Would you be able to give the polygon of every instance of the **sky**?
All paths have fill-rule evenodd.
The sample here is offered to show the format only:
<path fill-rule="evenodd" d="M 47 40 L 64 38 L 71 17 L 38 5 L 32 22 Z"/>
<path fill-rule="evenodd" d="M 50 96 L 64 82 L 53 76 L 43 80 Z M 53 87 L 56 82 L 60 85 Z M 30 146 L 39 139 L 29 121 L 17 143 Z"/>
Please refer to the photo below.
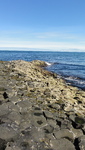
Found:
<path fill-rule="evenodd" d="M 85 0 L 0 0 L 0 50 L 30 50 L 61 51 L 84 51 L 85 53 Z"/>

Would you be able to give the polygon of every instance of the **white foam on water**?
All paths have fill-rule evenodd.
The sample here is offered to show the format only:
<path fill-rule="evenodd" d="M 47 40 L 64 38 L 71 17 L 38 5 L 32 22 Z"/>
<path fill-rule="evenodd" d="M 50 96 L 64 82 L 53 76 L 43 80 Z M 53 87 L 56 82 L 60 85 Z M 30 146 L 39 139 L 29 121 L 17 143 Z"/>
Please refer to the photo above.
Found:
<path fill-rule="evenodd" d="M 48 65 L 49 66 L 53 64 L 51 63 L 45 62 L 47 66 Z"/>
<path fill-rule="evenodd" d="M 82 84 L 80 85 L 84 84 L 85 86 L 85 81 L 81 80 L 80 80 L 76 77 L 70 77 L 72 76 L 64 78 L 67 80 L 76 82 L 78 84 Z"/>

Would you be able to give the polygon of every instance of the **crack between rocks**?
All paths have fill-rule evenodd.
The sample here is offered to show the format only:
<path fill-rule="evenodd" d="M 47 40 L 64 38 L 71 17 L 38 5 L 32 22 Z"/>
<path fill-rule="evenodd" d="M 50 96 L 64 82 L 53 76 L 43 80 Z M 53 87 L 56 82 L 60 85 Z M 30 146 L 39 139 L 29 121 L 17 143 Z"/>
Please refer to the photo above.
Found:
<path fill-rule="evenodd" d="M 44 112 L 43 111 L 43 115 L 47 121 L 47 118 Z"/>
<path fill-rule="evenodd" d="M 76 150 L 80 150 L 79 145 L 78 139 L 77 137 L 74 141 L 74 145 Z"/>

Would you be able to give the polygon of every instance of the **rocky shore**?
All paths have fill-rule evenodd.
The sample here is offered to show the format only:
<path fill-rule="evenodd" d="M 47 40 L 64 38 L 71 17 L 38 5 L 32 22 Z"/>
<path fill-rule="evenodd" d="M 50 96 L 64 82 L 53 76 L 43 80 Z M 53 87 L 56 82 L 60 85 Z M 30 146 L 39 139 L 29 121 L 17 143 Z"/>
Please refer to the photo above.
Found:
<path fill-rule="evenodd" d="M 78 88 L 67 85 L 65 81 L 57 76 L 56 74 L 49 72 L 42 68 L 47 65 L 45 62 L 36 60 L 37 61 L 28 62 L 20 60 L 15 61 L 9 61 L 11 62 L 0 61 L 0 150 L 85 150 L 85 91 L 79 90 Z"/>

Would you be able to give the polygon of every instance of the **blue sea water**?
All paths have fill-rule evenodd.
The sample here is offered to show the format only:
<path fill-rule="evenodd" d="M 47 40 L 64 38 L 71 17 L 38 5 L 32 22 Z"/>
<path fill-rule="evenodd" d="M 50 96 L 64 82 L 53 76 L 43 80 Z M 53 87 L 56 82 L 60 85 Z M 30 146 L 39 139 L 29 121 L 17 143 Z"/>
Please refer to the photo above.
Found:
<path fill-rule="evenodd" d="M 71 83 L 71 84 L 80 88 L 84 90 L 85 90 L 85 52 L 57 52 L 41 51 L 0 51 L 0 60 L 6 61 L 17 60 L 23 60 L 27 61 L 38 60 L 42 60 L 47 62 L 51 64 L 52 65 L 49 65 L 45 68 L 48 70 L 56 73 L 60 76 L 64 78 L 67 82 L 67 83 Z"/>

